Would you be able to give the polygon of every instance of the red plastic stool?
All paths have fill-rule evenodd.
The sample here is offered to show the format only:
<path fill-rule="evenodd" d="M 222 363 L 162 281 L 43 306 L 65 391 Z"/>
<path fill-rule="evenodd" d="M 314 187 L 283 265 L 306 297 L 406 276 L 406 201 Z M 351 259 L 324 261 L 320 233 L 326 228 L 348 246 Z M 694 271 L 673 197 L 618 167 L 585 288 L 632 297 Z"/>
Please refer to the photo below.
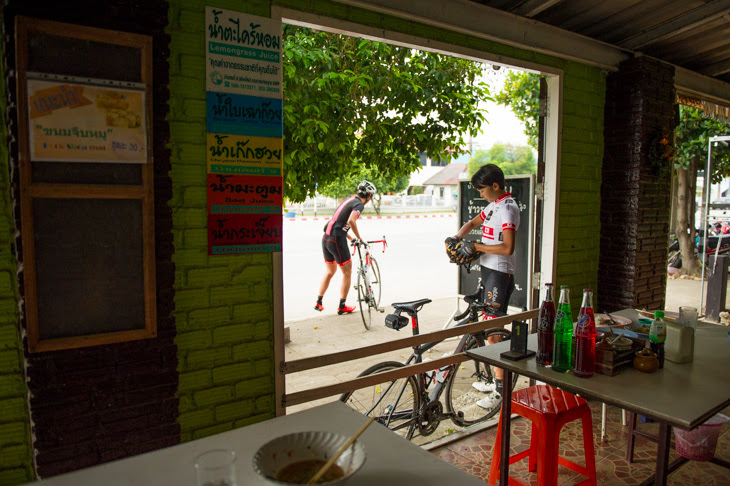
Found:
<path fill-rule="evenodd" d="M 532 428 L 530 448 L 510 457 L 509 465 L 528 457 L 529 461 L 528 466 L 529 471 L 537 471 L 537 486 L 557 486 L 558 465 L 564 466 L 587 477 L 580 485 L 596 485 L 595 455 L 594 449 L 591 410 L 583 398 L 546 385 L 535 385 L 512 393 L 511 408 L 512 413 L 525 417 L 532 422 Z M 584 449 L 586 468 L 559 456 L 559 439 L 562 426 L 576 419 L 582 419 Z M 488 483 L 494 485 L 499 478 L 499 472 L 501 448 L 502 417 L 500 416 Z M 526 486 L 513 477 L 509 477 L 508 485 Z"/>

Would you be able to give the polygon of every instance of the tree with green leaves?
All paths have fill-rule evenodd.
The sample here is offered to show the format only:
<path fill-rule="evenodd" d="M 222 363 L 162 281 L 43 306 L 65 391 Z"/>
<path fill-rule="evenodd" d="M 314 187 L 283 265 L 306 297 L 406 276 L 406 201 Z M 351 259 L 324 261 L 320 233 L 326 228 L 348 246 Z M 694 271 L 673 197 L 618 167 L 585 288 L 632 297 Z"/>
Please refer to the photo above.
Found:
<path fill-rule="evenodd" d="M 707 160 L 707 153 L 710 137 L 730 134 L 730 124 L 710 118 L 700 109 L 680 105 L 680 121 L 675 131 L 675 147 L 673 165 L 677 180 L 676 189 L 677 193 L 676 234 L 679 241 L 682 261 L 681 273 L 693 275 L 698 275 L 701 270 L 701 263 L 694 256 L 695 226 L 695 191 L 698 168 L 704 167 L 703 162 Z M 730 146 L 718 144 L 712 149 L 713 167 L 709 183 L 716 183 L 730 175 Z"/>
<path fill-rule="evenodd" d="M 489 163 L 496 164 L 501 168 L 505 175 L 528 174 L 536 174 L 536 159 L 532 149 L 527 146 L 517 146 L 509 144 L 502 144 L 496 143 L 488 150 L 477 150 L 467 164 L 467 170 L 469 178 L 482 166 Z"/>
<path fill-rule="evenodd" d="M 539 75 L 520 71 L 510 71 L 506 76 L 502 90 L 495 96 L 495 100 L 500 104 L 510 107 L 515 115 L 524 125 L 524 132 L 528 139 L 528 145 L 538 151 L 538 140 L 539 136 L 538 129 L 539 99 Z"/>
<path fill-rule="evenodd" d="M 369 169 L 365 169 L 357 174 L 353 174 L 329 184 L 318 190 L 318 192 L 325 196 L 338 199 L 349 196 L 355 193 L 359 182 L 364 179 L 373 183 L 377 189 L 377 193 L 371 202 L 377 214 L 380 214 L 382 198 L 382 194 L 394 193 L 398 193 L 405 190 L 409 185 L 409 176 L 402 176 L 393 178 L 385 177 L 375 170 Z"/>
<path fill-rule="evenodd" d="M 284 25 L 283 40 L 284 194 L 289 201 L 300 202 L 315 194 L 315 184 L 321 192 L 329 185 L 350 177 L 361 180 L 366 173 L 378 173 L 385 181 L 405 177 L 420 167 L 419 152 L 425 152 L 434 157 L 448 157 L 466 152 L 465 135 L 477 136 L 486 114 L 478 108 L 479 101 L 489 99 L 488 86 L 479 79 L 484 65 L 472 61 L 289 25 Z"/>

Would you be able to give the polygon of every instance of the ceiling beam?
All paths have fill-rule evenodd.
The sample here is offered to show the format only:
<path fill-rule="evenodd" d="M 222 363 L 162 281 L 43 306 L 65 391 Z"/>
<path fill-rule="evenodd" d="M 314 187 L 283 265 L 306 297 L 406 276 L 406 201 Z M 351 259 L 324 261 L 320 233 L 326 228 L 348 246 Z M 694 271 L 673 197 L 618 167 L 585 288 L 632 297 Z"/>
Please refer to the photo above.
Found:
<path fill-rule="evenodd" d="M 700 70 L 701 73 L 705 75 L 714 77 L 730 72 L 730 60 L 723 60 L 725 61 L 718 62 L 705 67 Z"/>
<path fill-rule="evenodd" d="M 621 61 L 628 59 L 635 54 L 621 48 L 553 27 L 531 19 L 527 19 L 465 0 L 400 0 L 396 2 L 389 0 L 333 0 L 338 3 L 377 12 L 468 35 L 564 59 L 572 60 L 616 72 Z M 675 65 L 675 86 L 684 93 L 725 105 L 730 104 L 730 84 Z"/>
<path fill-rule="evenodd" d="M 705 4 L 686 13 L 672 18 L 652 28 L 635 35 L 626 38 L 617 42 L 618 46 L 631 50 L 637 50 L 656 42 L 678 35 L 724 15 L 730 12 L 730 0 L 715 0 Z"/>
<path fill-rule="evenodd" d="M 396 2 L 389 0 L 334 0 L 335 2 L 382 13 L 440 28 L 462 33 L 515 47 L 577 61 L 609 70 L 616 70 L 618 63 L 630 57 L 629 53 L 605 43 L 569 32 L 547 24 L 528 19 L 466 0 L 400 0 Z"/>
<path fill-rule="evenodd" d="M 527 0 L 514 9 L 510 10 L 510 13 L 526 17 L 533 17 L 561 2 L 564 0 Z"/>

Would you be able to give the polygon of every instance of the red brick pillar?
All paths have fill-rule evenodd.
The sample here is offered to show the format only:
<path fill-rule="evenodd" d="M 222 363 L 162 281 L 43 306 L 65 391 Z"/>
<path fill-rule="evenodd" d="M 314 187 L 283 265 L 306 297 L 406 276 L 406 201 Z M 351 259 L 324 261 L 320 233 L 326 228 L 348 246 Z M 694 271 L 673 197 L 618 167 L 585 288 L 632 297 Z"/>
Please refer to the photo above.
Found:
<path fill-rule="evenodd" d="M 673 144 L 673 132 L 677 122 L 677 112 L 673 82 L 674 68 L 651 58 L 639 57 L 622 62 L 618 72 L 609 75 L 607 81 L 604 134 L 604 155 L 601 192 L 601 230 L 597 301 L 598 309 L 610 311 L 629 307 L 633 308 L 664 309 L 665 300 L 668 235 L 669 231 L 671 164 L 666 155 Z"/>

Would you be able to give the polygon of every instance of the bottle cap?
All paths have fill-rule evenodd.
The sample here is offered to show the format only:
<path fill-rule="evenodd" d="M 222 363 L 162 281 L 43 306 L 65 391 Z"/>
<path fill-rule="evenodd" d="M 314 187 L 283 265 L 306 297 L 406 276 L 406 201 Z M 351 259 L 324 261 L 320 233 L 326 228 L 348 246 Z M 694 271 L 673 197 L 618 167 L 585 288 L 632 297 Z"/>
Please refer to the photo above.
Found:
<path fill-rule="evenodd" d="M 546 283 L 545 286 L 553 286 L 553 283 Z"/>
<path fill-rule="evenodd" d="M 656 318 L 663 319 L 664 317 L 664 312 L 662 311 L 655 311 L 654 316 Z"/>

